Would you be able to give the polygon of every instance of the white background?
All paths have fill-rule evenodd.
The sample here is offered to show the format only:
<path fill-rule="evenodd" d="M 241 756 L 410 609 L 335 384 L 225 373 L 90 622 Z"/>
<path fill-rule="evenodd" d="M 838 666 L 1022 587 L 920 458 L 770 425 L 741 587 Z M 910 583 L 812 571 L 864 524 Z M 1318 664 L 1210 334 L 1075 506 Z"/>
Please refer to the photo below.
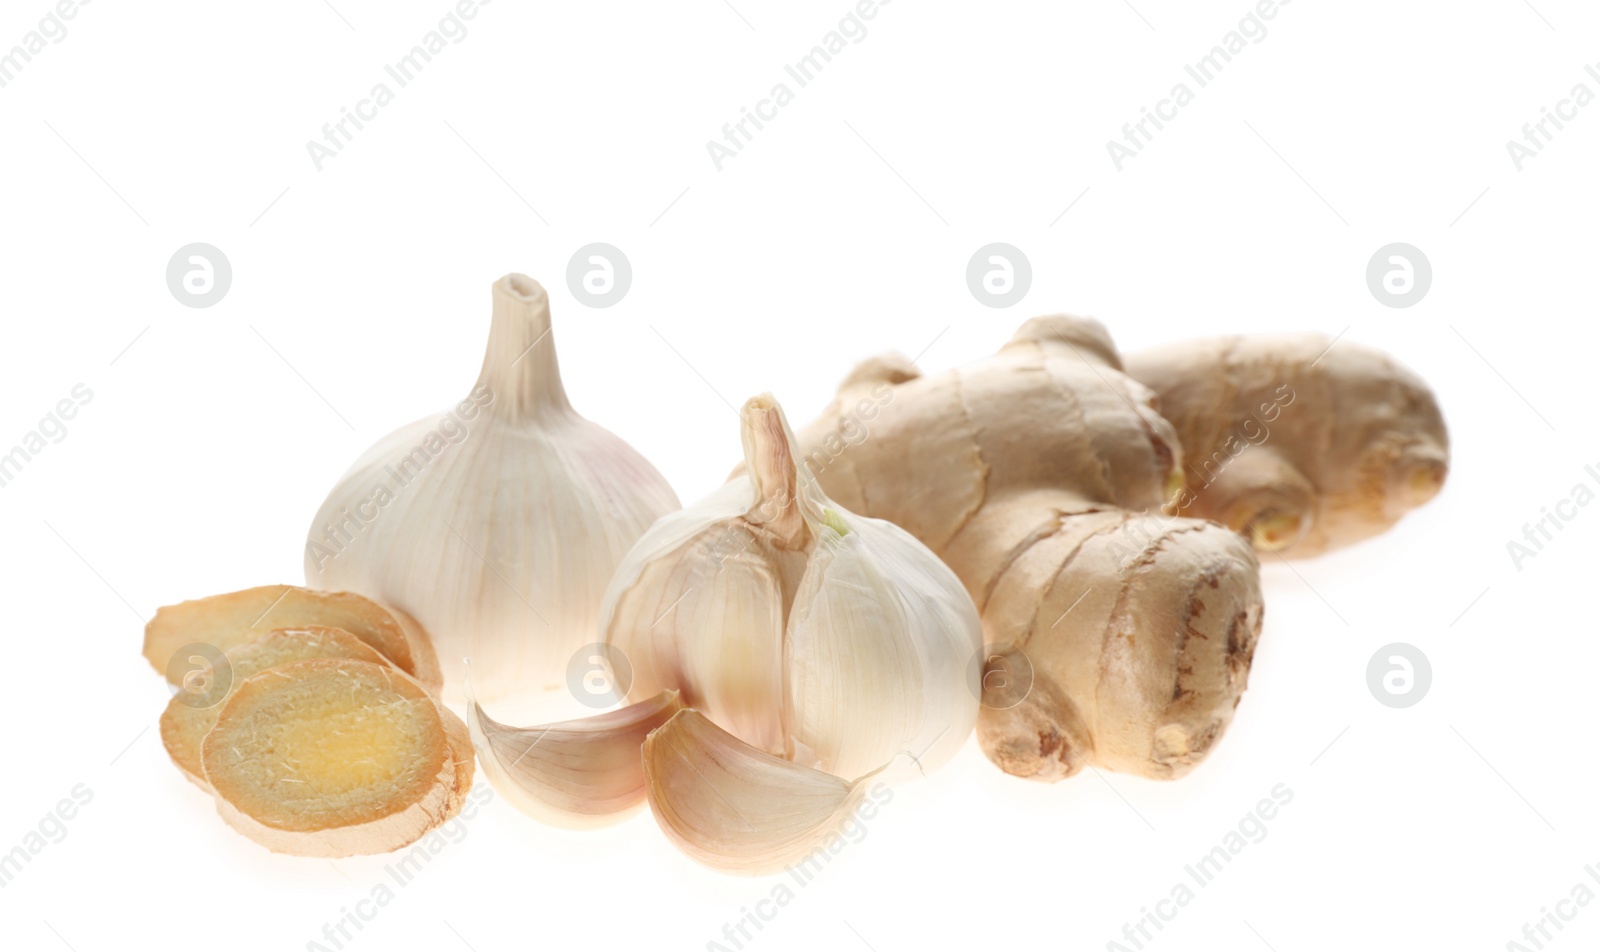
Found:
<path fill-rule="evenodd" d="M 641 449 L 687 501 L 717 486 L 739 452 L 733 404 L 770 388 L 803 423 L 859 358 L 898 348 L 931 372 L 992 353 L 1027 316 L 1061 310 L 1101 317 L 1126 352 L 1164 340 L 1231 331 L 1315 330 L 1388 349 L 1433 384 L 1451 426 L 1454 468 L 1442 496 L 1385 536 L 1317 561 L 1265 564 L 1267 623 L 1237 722 L 1204 766 L 1178 784 L 1088 773 L 1051 787 L 1001 776 L 975 746 L 927 782 L 903 787 L 853 846 L 757 933 L 746 949 L 1104 948 L 1281 782 L 1294 800 L 1148 947 L 1159 949 L 1501 949 L 1600 863 L 1594 795 L 1594 556 L 1600 509 L 1587 508 L 1519 572 L 1505 546 L 1600 464 L 1593 412 L 1598 104 L 1589 106 L 1518 172 L 1504 145 L 1563 98 L 1600 58 L 1600 13 L 1578 0 L 1292 3 L 1120 173 L 1105 149 L 1252 8 L 1245 0 L 893 3 L 720 172 L 705 149 L 852 8 L 848 2 L 493 3 L 320 172 L 305 148 L 452 8 L 447 0 L 122 4 L 98 0 L 0 92 L 1 446 L 8 449 L 79 382 L 95 394 L 69 428 L 0 492 L 7 661 L 0 853 L 18 844 L 77 783 L 94 799 L 0 894 L 5 947 L 93 952 L 174 942 L 247 950 L 300 950 L 385 879 L 386 856 L 329 862 L 272 855 L 232 832 L 167 761 L 153 727 L 168 693 L 139 654 L 142 624 L 161 604 L 259 584 L 300 581 L 305 528 L 332 482 L 372 440 L 464 396 L 479 370 L 492 280 L 522 270 L 550 288 L 561 360 L 573 404 Z M 548 830 L 495 799 L 348 949 L 705 948 L 775 886 L 703 871 L 672 850 L 647 813 L 599 834 Z M 618 245 L 633 262 L 633 288 L 615 308 L 585 308 L 564 285 L 567 258 L 592 240 Z M 1022 304 L 994 311 L 970 296 L 963 275 L 973 250 L 996 240 L 1024 249 L 1035 277 Z M 1381 306 L 1364 283 L 1368 257 L 1394 240 L 1417 244 L 1433 262 L 1433 289 L 1408 310 Z M 229 295 L 209 310 L 180 306 L 163 279 L 172 252 L 197 240 L 223 248 L 235 272 Z M 1368 658 L 1398 640 L 1432 658 L 1432 691 L 1406 711 L 1379 706 L 1364 683 Z M 0 51 L 21 40 L 51 8 L 47 0 L 5 0 Z M 1575 950 L 1600 942 L 1600 906 L 1585 907 L 1555 942 Z"/>

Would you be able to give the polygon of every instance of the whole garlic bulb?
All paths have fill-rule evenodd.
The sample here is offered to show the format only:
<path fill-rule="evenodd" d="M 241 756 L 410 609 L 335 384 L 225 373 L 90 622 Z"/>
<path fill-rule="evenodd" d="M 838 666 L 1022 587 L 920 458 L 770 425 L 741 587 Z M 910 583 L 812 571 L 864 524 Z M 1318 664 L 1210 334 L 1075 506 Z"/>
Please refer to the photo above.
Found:
<path fill-rule="evenodd" d="M 740 414 L 748 479 L 737 479 L 690 508 L 663 517 L 640 539 L 618 569 L 602 608 L 605 641 L 619 649 L 632 667 L 631 702 L 668 690 L 680 691 L 682 703 L 757 750 L 847 779 L 859 778 L 907 754 L 925 769 L 946 760 L 964 743 L 978 716 L 978 695 L 969 681 L 969 666 L 983 645 L 979 620 L 971 599 L 953 572 L 910 534 L 888 522 L 848 513 L 831 502 L 795 459 L 793 433 L 770 394 L 749 400 Z"/>
<path fill-rule="evenodd" d="M 489 342 L 478 384 L 460 404 L 397 430 L 370 448 L 339 481 L 318 512 L 308 537 L 305 566 L 309 586 L 354 591 L 394 605 L 416 617 L 433 637 L 444 669 L 447 701 L 463 702 L 462 657 L 473 658 L 473 689 L 481 702 L 518 718 L 582 711 L 563 687 L 568 662 L 578 648 L 595 641 L 602 596 L 614 570 L 628 549 L 658 517 L 680 506 L 663 476 L 623 440 L 574 412 L 563 389 L 551 333 L 548 295 L 539 284 L 517 273 L 495 282 Z"/>

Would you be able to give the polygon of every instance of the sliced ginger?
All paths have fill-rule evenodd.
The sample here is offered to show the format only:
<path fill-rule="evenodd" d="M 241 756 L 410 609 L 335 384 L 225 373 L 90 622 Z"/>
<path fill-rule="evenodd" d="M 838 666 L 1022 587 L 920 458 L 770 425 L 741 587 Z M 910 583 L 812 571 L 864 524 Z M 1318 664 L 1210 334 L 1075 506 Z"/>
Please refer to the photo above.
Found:
<path fill-rule="evenodd" d="M 210 689 L 203 694 L 191 695 L 180 692 L 171 699 L 160 720 L 160 730 L 163 743 L 174 762 L 190 780 L 209 791 L 201 761 L 201 747 L 204 737 L 216 722 L 224 701 L 247 679 L 264 670 L 284 663 L 321 658 L 342 658 L 384 665 L 390 664 L 382 655 L 348 632 L 334 628 L 312 626 L 302 629 L 281 629 L 226 651 L 227 669 L 213 672 Z"/>
<path fill-rule="evenodd" d="M 321 626 L 340 628 L 352 634 L 434 691 L 442 684 L 437 659 L 422 627 L 408 616 L 353 593 L 316 591 L 295 586 L 271 585 L 161 607 L 145 628 L 144 655 L 158 671 L 170 677 L 169 660 L 184 646 L 197 643 L 208 644 L 222 651 L 252 641 L 275 629 Z"/>
<path fill-rule="evenodd" d="M 458 812 L 471 782 L 470 742 L 465 725 L 441 706 L 418 682 L 391 667 L 366 661 L 327 658 L 286 663 L 262 671 L 242 682 L 224 705 L 201 747 L 203 773 L 216 794 L 218 811 L 230 825 L 276 852 L 333 857 L 393 851 L 414 841 Z"/>

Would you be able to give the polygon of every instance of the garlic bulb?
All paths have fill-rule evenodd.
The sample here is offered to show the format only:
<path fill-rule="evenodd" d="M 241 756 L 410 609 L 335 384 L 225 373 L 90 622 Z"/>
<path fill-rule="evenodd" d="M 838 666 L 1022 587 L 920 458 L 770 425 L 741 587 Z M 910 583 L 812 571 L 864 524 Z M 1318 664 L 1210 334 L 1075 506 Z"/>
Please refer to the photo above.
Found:
<path fill-rule="evenodd" d="M 932 552 L 894 524 L 845 512 L 827 498 L 793 456 L 794 437 L 779 406 L 767 394 L 748 401 L 741 414 L 748 477 L 728 484 L 697 505 L 661 518 L 628 554 L 607 592 L 602 613 L 606 641 L 621 651 L 633 669 L 630 702 L 676 688 L 685 704 L 755 750 L 852 781 L 894 762 L 902 769 L 931 767 L 949 758 L 964 743 L 976 720 L 979 696 L 969 680 L 969 666 L 982 647 L 976 608 L 958 579 Z"/>
<path fill-rule="evenodd" d="M 608 580 L 627 550 L 656 518 L 679 507 L 674 493 L 659 473 L 620 438 L 575 413 L 563 389 L 551 333 L 548 295 L 538 283 L 515 273 L 495 282 L 489 342 L 478 383 L 465 401 L 387 435 L 359 458 L 329 495 L 310 529 L 305 560 L 308 585 L 354 591 L 394 605 L 418 619 L 435 640 L 445 673 L 446 700 L 463 702 L 461 659 L 472 656 L 477 700 L 522 720 L 586 712 L 564 688 L 564 674 L 575 651 L 596 639 L 600 604 Z"/>

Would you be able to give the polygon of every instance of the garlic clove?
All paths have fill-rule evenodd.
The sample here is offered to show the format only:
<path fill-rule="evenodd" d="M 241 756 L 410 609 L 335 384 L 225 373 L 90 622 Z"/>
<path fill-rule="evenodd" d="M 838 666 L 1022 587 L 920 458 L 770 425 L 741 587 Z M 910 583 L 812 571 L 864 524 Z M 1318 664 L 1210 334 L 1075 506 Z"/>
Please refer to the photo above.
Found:
<path fill-rule="evenodd" d="M 146 627 L 143 654 L 151 664 L 176 684 L 170 663 L 177 651 L 191 644 L 208 644 L 222 651 L 250 642 L 276 629 L 316 626 L 339 628 L 355 636 L 434 692 L 438 689 L 438 664 L 426 633 L 419 625 L 403 626 L 388 610 L 370 599 L 348 592 L 319 591 L 287 585 L 269 585 L 160 607 Z"/>
<path fill-rule="evenodd" d="M 966 667 L 982 646 L 981 623 L 961 580 L 926 547 L 893 523 L 854 515 L 835 507 L 814 479 L 804 477 L 796 453 L 797 441 L 782 410 L 769 393 L 746 402 L 744 444 L 751 477 L 759 492 L 787 503 L 769 516 L 776 525 L 786 518 L 805 522 L 808 563 L 792 602 L 785 644 L 787 670 L 786 713 L 792 760 L 844 777 L 858 776 L 895 759 L 909 768 L 925 769 L 944 762 L 962 746 L 978 714 L 978 699 L 967 683 Z"/>
<path fill-rule="evenodd" d="M 786 644 L 790 671 L 788 720 L 797 751 L 807 751 L 814 760 L 810 765 L 841 777 L 858 776 L 883 765 L 887 756 L 904 754 L 907 769 L 929 769 L 949 759 L 962 746 L 978 713 L 978 698 L 967 682 L 966 668 L 982 642 L 977 613 L 959 580 L 905 532 L 883 522 L 828 509 L 809 568 L 796 596 Z"/>
<path fill-rule="evenodd" d="M 701 503 L 661 519 L 630 552 L 612 582 L 602 612 L 605 638 L 629 660 L 634 678 L 629 699 L 639 699 L 669 688 L 682 691 L 685 706 L 696 708 L 746 742 L 774 755 L 789 756 L 793 751 L 784 722 L 785 629 L 789 607 L 802 580 L 820 509 L 797 494 L 797 473 L 783 437 L 785 424 L 768 397 L 764 410 L 753 410 L 754 400 L 742 415 L 746 455 L 752 462 L 752 477 L 724 486 Z"/>
<path fill-rule="evenodd" d="M 777 550 L 763 531 L 741 520 L 713 525 L 671 555 L 644 566 L 637 584 L 619 601 L 610 630 L 618 635 L 614 642 L 632 667 L 634 680 L 629 697 L 637 700 L 675 687 L 683 692 L 685 705 L 699 708 L 742 738 L 766 752 L 782 755 L 786 750 L 783 720 L 783 638 L 786 607 L 805 564 L 804 554 Z"/>
<path fill-rule="evenodd" d="M 804 858 L 849 817 L 865 797 L 867 776 L 853 782 L 759 751 L 723 730 L 698 711 L 686 708 L 648 736 L 643 748 L 650 806 L 661 828 L 683 851 L 701 863 L 726 871 L 756 875 L 775 872 Z"/>
<path fill-rule="evenodd" d="M 592 717 L 532 728 L 509 727 L 493 719 L 474 701 L 467 720 L 490 783 L 522 811 L 538 819 L 569 828 L 591 828 L 621 821 L 644 803 L 646 783 L 640 749 L 648 735 L 682 709 L 677 692 L 666 691 L 646 701 Z"/>

